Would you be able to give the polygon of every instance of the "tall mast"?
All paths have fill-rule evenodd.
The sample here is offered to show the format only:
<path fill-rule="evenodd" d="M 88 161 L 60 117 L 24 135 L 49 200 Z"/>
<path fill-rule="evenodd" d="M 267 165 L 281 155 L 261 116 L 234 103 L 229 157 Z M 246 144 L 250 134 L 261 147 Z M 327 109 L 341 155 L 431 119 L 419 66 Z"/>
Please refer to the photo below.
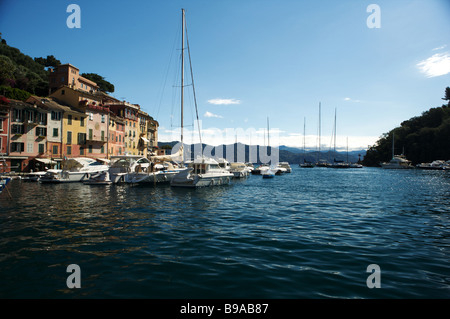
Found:
<path fill-rule="evenodd" d="M 182 39 L 181 64 L 181 137 L 182 157 L 182 163 L 184 160 L 184 153 L 183 132 L 183 119 L 184 113 L 183 115 L 184 109 L 184 45 L 185 39 L 184 41 L 185 31 L 185 11 L 186 10 L 182 9 Z"/>
<path fill-rule="evenodd" d="M 269 119 L 267 116 L 267 129 L 268 129 L 267 133 L 268 147 L 270 147 L 269 134 Z"/>

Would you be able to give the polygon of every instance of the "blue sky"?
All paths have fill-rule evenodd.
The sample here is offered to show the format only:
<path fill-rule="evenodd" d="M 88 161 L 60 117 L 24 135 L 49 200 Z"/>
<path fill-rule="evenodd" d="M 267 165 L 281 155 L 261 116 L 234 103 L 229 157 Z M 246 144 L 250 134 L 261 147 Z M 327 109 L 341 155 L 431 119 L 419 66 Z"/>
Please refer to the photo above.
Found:
<path fill-rule="evenodd" d="M 211 144 L 232 143 L 236 138 L 242 143 L 264 144 L 264 133 L 269 117 L 271 145 L 281 144 L 301 147 L 303 143 L 303 125 L 306 118 L 307 147 L 317 146 L 319 102 L 322 110 L 322 148 L 330 147 L 335 108 L 337 112 L 337 147 L 345 147 L 348 139 L 349 148 L 365 148 L 376 141 L 380 135 L 399 125 L 403 121 L 434 107 L 442 105 L 445 87 L 450 86 L 450 2 L 446 0 L 382 0 L 303 1 L 299 0 L 247 0 L 93 1 L 1 0 L 0 5 L 0 31 L 8 44 L 33 57 L 53 55 L 64 63 L 70 63 L 87 73 L 98 73 L 115 85 L 114 97 L 139 105 L 160 123 L 160 141 L 178 139 L 180 118 L 179 93 L 179 70 L 181 9 L 185 7 L 203 141 Z M 187 101 L 185 111 L 186 141 L 198 136 L 193 126 L 195 114 L 192 102 Z M 81 8 L 81 28 L 68 28 L 66 22 L 70 14 L 65 11 L 72 2 Z M 369 28 L 366 21 L 373 12 L 366 12 L 369 4 L 378 4 L 380 11 L 380 28 Z"/>

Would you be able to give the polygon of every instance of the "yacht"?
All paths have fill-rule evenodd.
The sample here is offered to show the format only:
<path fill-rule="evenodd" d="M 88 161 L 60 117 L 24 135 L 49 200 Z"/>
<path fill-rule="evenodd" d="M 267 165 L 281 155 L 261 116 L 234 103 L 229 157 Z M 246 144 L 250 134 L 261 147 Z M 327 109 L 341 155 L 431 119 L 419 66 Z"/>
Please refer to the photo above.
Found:
<path fill-rule="evenodd" d="M 268 168 L 270 169 L 268 169 L 261 173 L 262 177 L 265 178 L 273 178 L 276 174 L 276 172 L 272 169 Z"/>
<path fill-rule="evenodd" d="M 47 170 L 46 174 L 39 178 L 39 182 L 44 183 L 54 183 L 77 182 L 87 181 L 91 175 L 96 174 L 103 171 L 108 171 L 109 167 L 106 165 L 96 160 L 91 158 L 81 157 L 77 157 L 64 160 L 61 165 L 63 169 L 51 169 Z"/>
<path fill-rule="evenodd" d="M 392 159 L 388 162 L 386 162 L 380 163 L 380 166 L 385 169 L 406 169 L 415 168 L 410 164 L 412 163 L 408 160 L 406 158 L 403 154 L 401 155 L 394 155 L 394 150 L 395 150 L 394 146 L 395 136 L 395 132 L 393 132 L 392 143 Z"/>
<path fill-rule="evenodd" d="M 252 170 L 251 173 L 251 174 L 256 175 L 260 175 L 267 170 L 270 169 L 270 168 L 268 164 L 262 164 Z"/>
<path fill-rule="evenodd" d="M 444 160 L 436 160 L 430 163 L 422 163 L 417 165 L 416 167 L 421 169 L 432 170 L 443 170 L 450 169 L 450 168 Z"/>
<path fill-rule="evenodd" d="M 245 163 L 241 163 L 237 162 L 238 163 L 231 163 L 230 165 L 230 169 L 229 171 L 233 174 L 235 178 L 244 178 L 249 176 L 251 171 L 247 166 Z"/>
<path fill-rule="evenodd" d="M 278 166 L 282 168 L 286 169 L 286 173 L 291 173 L 292 171 L 292 170 L 288 162 L 280 162 Z"/>
<path fill-rule="evenodd" d="M 110 180 L 113 184 L 125 182 L 129 182 L 132 173 L 145 172 L 149 171 L 151 165 L 150 161 L 146 158 L 138 155 L 121 155 L 117 156 L 112 156 L 108 172 Z"/>
<path fill-rule="evenodd" d="M 112 184 L 109 173 L 108 171 L 103 171 L 96 174 L 91 175 L 91 176 L 88 180 L 83 182 L 84 184 L 91 185 L 108 185 Z"/>
<path fill-rule="evenodd" d="M 214 159 L 202 156 L 198 156 L 196 159 L 188 164 L 188 168 L 180 172 L 173 177 L 171 181 L 171 186 L 178 187 L 188 187 L 192 188 L 210 186 L 229 184 L 234 175 L 226 169 L 220 167 L 218 162 Z"/>
<path fill-rule="evenodd" d="M 407 158 L 403 155 L 396 155 L 388 162 L 380 163 L 381 167 L 385 169 L 409 169 L 413 168 L 410 161 L 406 159 Z"/>
<path fill-rule="evenodd" d="M 155 164 L 152 168 L 145 171 L 136 171 L 129 174 L 128 177 L 127 182 L 134 184 L 147 184 L 166 183 L 170 183 L 174 176 L 187 168 L 183 168 L 175 167 L 172 163 L 168 162 L 164 162 L 163 164 Z"/>

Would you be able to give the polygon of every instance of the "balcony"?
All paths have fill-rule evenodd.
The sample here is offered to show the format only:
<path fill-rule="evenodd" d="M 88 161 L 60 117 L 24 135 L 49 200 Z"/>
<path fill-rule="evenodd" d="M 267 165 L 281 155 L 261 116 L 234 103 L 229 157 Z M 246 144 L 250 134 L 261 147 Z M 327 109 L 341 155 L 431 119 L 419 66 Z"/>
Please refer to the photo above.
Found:
<path fill-rule="evenodd" d="M 84 140 L 84 144 L 89 143 L 97 143 L 102 144 L 107 142 L 107 141 L 106 137 L 97 136 L 93 135 L 95 136 L 87 136 L 85 142 Z"/>

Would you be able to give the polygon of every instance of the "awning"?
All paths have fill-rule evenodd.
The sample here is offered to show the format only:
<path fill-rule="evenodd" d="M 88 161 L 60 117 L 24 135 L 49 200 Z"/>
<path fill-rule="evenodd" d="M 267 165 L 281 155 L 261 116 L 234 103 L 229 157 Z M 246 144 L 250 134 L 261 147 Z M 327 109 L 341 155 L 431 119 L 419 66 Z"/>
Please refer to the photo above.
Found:
<path fill-rule="evenodd" d="M 147 138 L 143 137 L 141 137 L 141 139 L 148 143 L 150 143 L 150 142 Z"/>
<path fill-rule="evenodd" d="M 57 162 L 50 160 L 52 159 L 40 158 L 35 158 L 35 160 L 41 162 L 45 164 L 57 164 Z"/>

